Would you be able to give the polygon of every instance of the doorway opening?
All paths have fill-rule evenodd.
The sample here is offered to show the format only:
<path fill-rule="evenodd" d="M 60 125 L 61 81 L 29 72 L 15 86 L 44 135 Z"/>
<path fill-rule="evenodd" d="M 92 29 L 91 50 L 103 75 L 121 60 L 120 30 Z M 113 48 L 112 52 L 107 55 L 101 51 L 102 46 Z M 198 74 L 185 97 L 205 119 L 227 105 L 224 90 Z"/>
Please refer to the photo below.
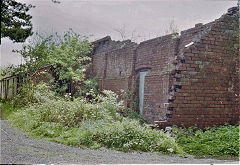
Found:
<path fill-rule="evenodd" d="M 146 71 L 140 71 L 139 86 L 139 112 L 142 117 L 143 113 L 143 109 L 144 97 L 144 88 L 145 76 L 147 75 L 148 71 L 149 70 L 144 70 Z"/>

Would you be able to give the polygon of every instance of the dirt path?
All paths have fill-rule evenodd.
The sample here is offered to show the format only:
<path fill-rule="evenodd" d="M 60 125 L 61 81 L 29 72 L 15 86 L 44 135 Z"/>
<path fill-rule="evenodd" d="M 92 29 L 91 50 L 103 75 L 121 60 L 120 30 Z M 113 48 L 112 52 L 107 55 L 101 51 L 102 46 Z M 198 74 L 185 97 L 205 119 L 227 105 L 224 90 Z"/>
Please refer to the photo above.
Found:
<path fill-rule="evenodd" d="M 7 121 L 1 120 L 1 156 L 0 163 L 4 164 L 7 163 L 35 164 L 52 163 L 77 163 L 75 164 L 84 163 L 110 163 L 114 164 L 119 163 L 133 163 L 137 164 L 142 163 L 154 164 L 171 163 L 203 163 L 207 164 L 212 163 L 238 163 L 238 160 L 224 160 L 204 159 L 184 158 L 173 156 L 161 155 L 146 153 L 139 153 L 135 152 L 131 153 L 127 153 L 110 150 L 93 150 L 77 148 L 72 147 L 50 142 L 44 141 L 37 139 L 33 139 L 28 137 L 23 133 L 15 128 L 11 127 Z"/>

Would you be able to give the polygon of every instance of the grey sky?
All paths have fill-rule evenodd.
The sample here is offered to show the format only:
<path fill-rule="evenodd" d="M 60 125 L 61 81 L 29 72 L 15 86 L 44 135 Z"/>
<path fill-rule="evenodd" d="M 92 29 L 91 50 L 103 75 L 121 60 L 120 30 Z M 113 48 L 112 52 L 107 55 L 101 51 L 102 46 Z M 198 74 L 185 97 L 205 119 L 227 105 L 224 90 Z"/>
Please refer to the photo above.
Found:
<path fill-rule="evenodd" d="M 137 38 L 137 42 L 160 36 L 165 34 L 171 20 L 174 20 L 175 24 L 179 30 L 184 30 L 192 27 L 197 23 L 207 23 L 220 17 L 224 13 L 226 13 L 228 8 L 236 6 L 238 0 L 151 0 L 146 1 L 140 0 L 131 0 L 133 1 L 125 0 L 67 0 L 60 0 L 61 4 L 55 4 L 50 1 L 52 0 L 17 0 L 20 1 L 37 6 L 29 12 L 33 17 L 32 21 L 34 32 L 49 34 L 55 32 L 62 33 L 70 28 L 71 28 L 76 32 L 85 35 L 93 35 L 90 40 L 98 39 L 107 35 L 109 35 L 115 40 L 121 40 L 121 35 L 114 29 L 124 29 L 128 39 L 131 38 L 132 33 L 134 32 L 134 36 L 141 35 Z M 3 39 L 2 42 L 1 49 L 0 66 L 2 67 L 11 64 L 18 64 L 21 62 L 21 58 L 18 54 L 10 52 L 13 49 L 20 49 L 22 44 L 13 44 L 9 39 Z"/>

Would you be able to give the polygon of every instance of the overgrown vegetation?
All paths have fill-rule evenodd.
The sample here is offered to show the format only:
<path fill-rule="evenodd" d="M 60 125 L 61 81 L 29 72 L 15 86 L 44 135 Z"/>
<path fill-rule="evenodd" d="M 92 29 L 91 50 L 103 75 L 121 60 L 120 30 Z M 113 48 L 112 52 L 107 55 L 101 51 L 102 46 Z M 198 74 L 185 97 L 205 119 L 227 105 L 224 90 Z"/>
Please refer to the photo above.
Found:
<path fill-rule="evenodd" d="M 117 102 L 117 95 L 110 91 L 104 91 L 103 94 L 99 94 L 90 101 L 84 98 L 74 98 L 68 95 L 63 97 L 55 95 L 54 92 L 49 89 L 49 87 L 43 84 L 39 84 L 32 90 L 30 92 L 34 91 L 32 95 L 24 95 L 27 97 L 33 98 L 38 98 L 34 103 L 30 103 L 26 106 L 22 108 L 17 108 L 18 110 L 8 115 L 8 119 L 12 121 L 12 123 L 31 135 L 38 137 L 46 138 L 50 140 L 74 146 L 88 147 L 91 148 L 99 148 L 104 147 L 111 148 L 123 151 L 129 151 L 133 150 L 158 152 L 183 155 L 184 153 L 174 140 L 174 139 L 161 131 L 153 130 L 146 124 L 142 124 L 137 120 L 131 119 L 127 116 L 125 117 L 120 114 L 124 111 L 123 102 Z M 21 98 L 17 97 L 11 103 L 16 105 Z M 9 104 L 8 107 L 4 106 L 3 107 L 3 111 L 8 111 Z M 23 100 L 28 100 L 27 98 Z"/>
<path fill-rule="evenodd" d="M 216 127 L 209 127 L 204 130 L 200 129 L 196 127 L 192 127 L 187 129 L 185 128 L 174 128 L 173 130 L 173 134 L 175 137 L 178 144 L 183 147 L 184 151 L 192 155 L 203 157 L 235 157 L 239 156 L 239 146 L 240 148 L 239 139 L 239 134 L 240 130 L 239 126 L 235 126 L 227 125 L 226 126 Z"/>
<path fill-rule="evenodd" d="M 66 91 L 70 82 L 73 83 L 81 82 L 82 86 L 90 83 L 85 78 L 85 72 L 87 68 L 91 63 L 90 54 L 92 50 L 92 46 L 87 37 L 79 35 L 71 30 L 67 31 L 62 38 L 57 33 L 46 37 L 35 33 L 35 38 L 29 41 L 31 43 L 28 45 L 24 45 L 22 50 L 13 50 L 20 54 L 24 59 L 25 63 L 18 66 L 10 66 L 0 73 L 3 75 L 11 72 L 11 75 L 18 75 L 30 78 L 37 70 L 43 67 L 47 66 L 51 66 L 54 73 L 54 78 L 52 82 L 53 89 L 60 94 L 64 94 Z"/>
<path fill-rule="evenodd" d="M 104 147 L 124 151 L 129 151 L 136 150 L 140 151 L 159 152 L 173 154 L 185 155 L 185 153 L 200 157 L 237 157 L 239 153 L 239 126 L 232 126 L 228 125 L 220 127 L 207 128 L 203 130 L 194 127 L 186 129 L 184 128 L 173 128 L 170 135 L 158 130 L 153 130 L 141 120 L 137 113 L 129 109 L 124 108 L 123 102 L 117 102 L 117 95 L 110 91 L 105 91 L 101 94 L 96 95 L 90 100 L 84 97 L 74 98 L 68 95 L 63 97 L 50 90 L 50 87 L 45 84 L 39 84 L 31 88 L 27 88 L 24 95 L 15 97 L 15 98 L 2 104 L 3 113 L 3 117 L 12 121 L 12 123 L 22 129 L 30 135 L 73 146 L 86 147 L 95 149 Z M 23 106 L 23 102 L 26 103 L 27 106 Z M 30 94 L 26 94 L 28 90 Z M 31 101 L 33 98 L 34 102 Z"/>
<path fill-rule="evenodd" d="M 204 131 L 196 128 L 182 129 L 174 128 L 172 134 L 167 134 L 161 131 L 153 130 L 147 125 L 139 114 L 133 110 L 125 108 L 122 101 L 119 102 L 116 94 L 110 91 L 99 92 L 97 88 L 97 78 L 92 78 L 86 79 L 85 75 L 85 71 L 90 63 L 91 59 L 89 55 L 92 45 L 85 39 L 81 40 L 80 36 L 72 32 L 67 32 L 63 38 L 57 36 L 52 36 L 45 38 L 40 38 L 30 45 L 24 47 L 20 52 L 26 60 L 26 64 L 18 66 L 17 68 L 9 67 L 5 71 L 15 74 L 25 74 L 29 76 L 25 79 L 24 83 L 19 89 L 19 94 L 10 100 L 2 100 L 1 106 L 3 111 L 3 117 L 12 121 L 13 124 L 22 129 L 30 135 L 73 146 L 93 148 L 100 148 L 105 147 L 123 151 L 129 151 L 133 150 L 155 152 L 183 155 L 186 153 L 202 157 L 221 157 L 238 156 L 239 152 L 239 126 L 228 126 L 208 128 Z M 53 66 L 56 76 L 53 82 L 53 87 L 48 84 L 40 83 L 37 85 L 31 82 L 31 74 L 38 69 L 45 65 L 49 65 Z M 80 84 L 75 96 L 73 96 L 65 91 L 69 81 Z M 133 92 L 127 92 L 121 96 L 126 100 L 132 100 L 133 96 Z"/>

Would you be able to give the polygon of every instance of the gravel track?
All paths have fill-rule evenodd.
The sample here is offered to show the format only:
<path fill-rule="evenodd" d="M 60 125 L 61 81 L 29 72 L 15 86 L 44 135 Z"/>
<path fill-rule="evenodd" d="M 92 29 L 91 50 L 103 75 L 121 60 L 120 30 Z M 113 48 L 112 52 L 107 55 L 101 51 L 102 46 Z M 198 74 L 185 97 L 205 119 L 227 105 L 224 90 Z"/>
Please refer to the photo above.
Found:
<path fill-rule="evenodd" d="M 237 160 L 227 160 L 207 159 L 185 158 L 175 156 L 161 155 L 149 153 L 143 153 L 135 152 L 125 153 L 107 149 L 103 150 L 96 150 L 84 149 L 73 147 L 68 146 L 61 144 L 45 141 L 39 139 L 35 139 L 27 137 L 24 133 L 13 127 L 5 120 L 1 120 L 1 152 L 0 163 L 3 164 L 13 163 L 22 164 L 45 164 L 56 163 L 54 164 L 71 163 L 77 164 L 84 163 L 93 164 L 104 163 L 117 164 L 121 163 L 124 164 L 128 163 L 135 164 L 145 163 L 150 164 L 162 164 L 169 163 L 173 164 L 176 163 L 180 164 L 193 163 L 206 163 L 204 164 L 217 163 L 237 164 L 240 162 Z"/>

